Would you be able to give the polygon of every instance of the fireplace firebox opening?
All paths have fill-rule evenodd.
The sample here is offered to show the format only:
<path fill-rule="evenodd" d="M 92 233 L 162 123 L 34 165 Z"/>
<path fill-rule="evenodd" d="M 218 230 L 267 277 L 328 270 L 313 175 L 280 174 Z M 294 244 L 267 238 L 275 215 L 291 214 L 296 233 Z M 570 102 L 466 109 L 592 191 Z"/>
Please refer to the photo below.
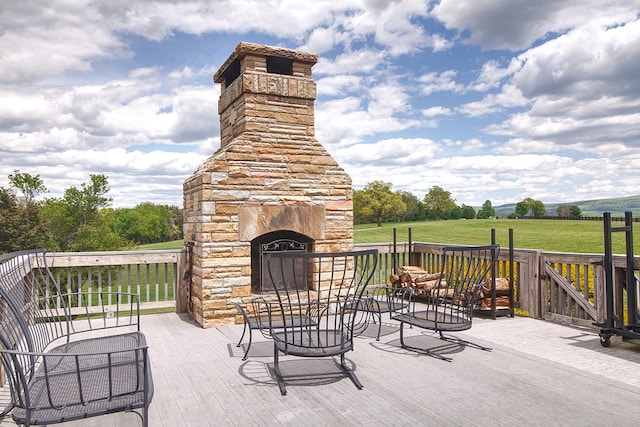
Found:
<path fill-rule="evenodd" d="M 282 230 L 267 233 L 257 237 L 251 241 L 251 283 L 252 293 L 257 294 L 262 294 L 274 292 L 272 284 L 269 275 L 267 264 L 267 257 L 269 253 L 286 251 L 289 252 L 312 252 L 314 240 L 307 236 L 293 231 Z M 293 283 L 289 276 L 295 274 L 300 275 L 304 269 L 304 265 L 293 266 L 300 271 L 283 272 L 284 277 L 274 278 L 276 282 L 276 286 L 286 286 L 287 283 Z"/>

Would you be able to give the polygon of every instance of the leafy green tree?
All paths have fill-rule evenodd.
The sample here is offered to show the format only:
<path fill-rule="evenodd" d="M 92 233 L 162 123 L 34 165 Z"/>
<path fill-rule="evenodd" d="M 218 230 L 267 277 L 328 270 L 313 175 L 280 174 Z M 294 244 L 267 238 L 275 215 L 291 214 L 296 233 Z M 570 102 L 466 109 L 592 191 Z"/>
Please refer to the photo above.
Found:
<path fill-rule="evenodd" d="M 392 217 L 397 219 L 403 215 L 406 211 L 406 206 L 399 194 L 391 191 L 392 184 L 376 180 L 369 183 L 360 191 L 354 194 L 354 217 L 363 218 L 369 218 L 374 221 L 380 226 L 385 218 Z M 355 209 L 359 210 L 356 215 Z"/>
<path fill-rule="evenodd" d="M 10 186 L 19 190 L 24 196 L 26 204 L 28 205 L 32 204 L 35 199 L 38 195 L 47 191 L 47 190 L 39 176 L 40 175 L 33 176 L 27 173 L 21 173 L 18 169 L 14 169 L 14 173 L 8 175 Z"/>
<path fill-rule="evenodd" d="M 441 219 L 450 220 L 455 220 L 459 219 L 463 217 L 463 212 L 461 207 L 456 205 L 450 209 L 442 214 Z"/>
<path fill-rule="evenodd" d="M 541 201 L 535 200 L 531 198 L 527 198 L 517 203 L 515 207 L 515 215 L 518 217 L 525 217 L 530 212 L 533 217 L 539 218 L 545 215 L 546 211 L 545 205 Z"/>
<path fill-rule="evenodd" d="M 421 221 L 426 219 L 426 215 L 424 205 L 415 195 L 410 192 L 406 191 L 398 191 L 397 193 L 399 194 L 406 206 L 406 211 L 402 219 L 402 220 L 407 221 Z"/>
<path fill-rule="evenodd" d="M 570 214 L 573 218 L 574 217 L 578 218 L 582 216 L 582 213 L 580 207 L 576 205 L 571 205 L 570 208 Z"/>
<path fill-rule="evenodd" d="M 179 235 L 177 228 L 174 213 L 166 206 L 156 205 L 149 202 L 145 202 L 138 205 L 134 208 L 123 209 L 118 212 L 115 222 L 115 230 L 122 236 L 139 244 L 152 243 L 171 240 L 171 238 Z"/>
<path fill-rule="evenodd" d="M 74 239 L 70 243 L 66 250 L 71 251 L 83 252 L 92 251 L 109 251 L 126 249 L 135 246 L 132 242 L 128 242 L 112 228 L 116 218 L 114 210 L 110 208 L 100 210 L 90 222 L 80 226 L 74 235 Z"/>
<path fill-rule="evenodd" d="M 525 203 L 524 201 L 521 201 L 515 204 L 515 216 L 520 218 L 524 217 L 528 214 L 529 210 L 529 208 Z"/>
<path fill-rule="evenodd" d="M 461 207 L 461 217 L 467 219 L 475 219 L 476 217 L 476 212 L 475 210 L 472 206 L 464 205 L 464 203 Z"/>
<path fill-rule="evenodd" d="M 531 205 L 531 210 L 532 214 L 535 218 L 539 218 L 544 216 L 546 214 L 546 210 L 545 206 L 541 201 L 537 200 L 532 200 Z"/>
<path fill-rule="evenodd" d="M 6 253 L 26 249 L 38 248 L 43 246 L 45 233 L 38 206 L 32 203 L 19 203 L 15 194 L 12 190 L 0 186 L 0 253 Z"/>
<path fill-rule="evenodd" d="M 451 193 L 438 186 L 433 186 L 425 196 L 424 199 L 425 208 L 428 216 L 429 216 L 436 220 L 440 220 L 444 214 L 457 208 L 455 201 L 451 196 Z"/>
<path fill-rule="evenodd" d="M 364 224 L 369 223 L 374 221 L 369 216 L 371 212 L 363 207 L 368 203 L 367 196 L 363 190 L 354 189 L 352 198 L 353 200 L 353 210 L 354 224 Z"/>
<path fill-rule="evenodd" d="M 477 218 L 482 219 L 486 219 L 491 218 L 496 216 L 496 212 L 492 205 L 491 201 L 490 200 L 486 200 L 477 214 Z"/>
<path fill-rule="evenodd" d="M 579 206 L 575 205 L 560 205 L 556 210 L 557 215 L 561 217 L 570 218 L 580 218 L 582 214 L 580 209 Z"/>
<path fill-rule="evenodd" d="M 63 201 L 70 209 L 78 227 L 87 223 L 93 219 L 101 209 L 106 207 L 111 203 L 112 199 L 104 196 L 110 189 L 108 185 L 108 178 L 104 175 L 98 175 L 90 174 L 90 182 L 81 184 L 81 188 L 71 187 L 65 190 Z"/>
<path fill-rule="evenodd" d="M 112 229 L 113 223 L 108 223 L 109 216 L 101 215 L 101 210 L 107 207 L 112 200 L 105 196 L 109 189 L 107 176 L 101 175 L 90 175 L 90 182 L 82 184 L 80 188 L 72 187 L 66 189 L 62 198 L 56 198 L 46 199 L 42 205 L 43 216 L 47 225 L 47 248 L 53 250 L 67 251 L 72 250 L 117 250 L 127 245 L 126 239 L 120 238 L 116 239 L 117 234 Z"/>

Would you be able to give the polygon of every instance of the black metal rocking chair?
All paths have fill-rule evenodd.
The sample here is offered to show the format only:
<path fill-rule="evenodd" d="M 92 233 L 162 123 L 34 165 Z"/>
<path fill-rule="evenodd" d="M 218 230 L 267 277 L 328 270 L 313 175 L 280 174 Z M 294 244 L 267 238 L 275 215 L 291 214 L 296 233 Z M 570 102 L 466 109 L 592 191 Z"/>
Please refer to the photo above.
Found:
<path fill-rule="evenodd" d="M 419 296 L 410 288 L 390 289 L 387 293 L 392 312 L 391 318 L 400 322 L 400 342 L 402 348 L 418 351 L 448 361 L 453 359 L 431 349 L 414 347 L 407 344 L 403 332 L 404 323 L 420 328 L 436 331 L 439 335 L 440 339 L 488 351 L 492 349 L 447 334 L 471 329 L 476 295 L 496 261 L 499 253 L 499 245 L 489 245 L 487 246 L 452 246 L 443 248 L 441 275 L 432 288 L 425 291 Z"/>
<path fill-rule="evenodd" d="M 253 301 L 261 331 L 267 331 L 274 343 L 274 359 L 273 370 L 282 395 L 286 395 L 285 378 L 282 373 L 279 358 L 280 353 L 293 356 L 318 358 L 340 356 L 339 365 L 343 373 L 351 379 L 359 390 L 362 386 L 352 369 L 346 363 L 344 354 L 353 349 L 353 340 L 358 331 L 358 321 L 362 314 L 359 310 L 363 300 L 363 292 L 373 277 L 377 261 L 377 250 L 331 253 L 309 253 L 275 252 L 267 256 L 268 279 L 275 298 L 271 302 L 268 295 Z M 294 377 L 300 380 L 303 375 Z"/>

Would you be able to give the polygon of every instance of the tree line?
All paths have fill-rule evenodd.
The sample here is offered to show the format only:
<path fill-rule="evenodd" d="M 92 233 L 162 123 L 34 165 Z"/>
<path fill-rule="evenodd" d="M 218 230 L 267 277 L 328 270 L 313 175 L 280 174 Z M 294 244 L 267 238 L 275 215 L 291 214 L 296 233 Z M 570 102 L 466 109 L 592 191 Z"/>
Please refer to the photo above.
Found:
<path fill-rule="evenodd" d="M 490 200 L 486 200 L 478 210 L 471 206 L 463 204 L 458 205 L 449 192 L 439 186 L 432 186 L 421 201 L 409 191 L 393 191 L 391 183 L 376 180 L 369 183 L 362 189 L 353 191 L 354 224 L 376 223 L 379 227 L 383 222 L 419 221 L 430 220 L 469 219 L 487 219 L 496 217 L 496 212 Z M 522 218 L 526 217 L 539 218 L 550 215 L 541 201 L 527 198 L 516 204 L 515 211 L 506 216 L 512 218 Z M 562 205 L 556 209 L 556 216 L 568 218 L 577 218 L 581 216 L 580 208 L 575 205 Z"/>
<path fill-rule="evenodd" d="M 0 186 L 0 254 L 17 250 L 44 247 L 51 251 L 101 251 L 131 248 L 137 245 L 182 239 L 183 217 L 181 208 L 144 202 L 133 208 L 110 208 L 112 200 L 107 195 L 110 189 L 106 175 L 90 175 L 88 182 L 67 188 L 62 197 L 37 199 L 48 190 L 39 176 L 15 170 L 9 177 L 9 188 Z M 360 190 L 353 190 L 354 224 L 411 221 L 496 218 L 496 212 L 490 200 L 486 200 L 479 210 L 464 204 L 458 205 L 449 192 L 438 186 L 432 186 L 422 200 L 408 191 L 393 191 L 391 182 L 373 181 Z M 542 202 L 529 197 L 516 204 L 514 212 L 506 216 L 516 218 L 532 217 L 537 218 L 549 216 Z M 580 207 L 573 205 L 562 205 L 556 209 L 556 215 L 565 218 L 581 218 Z"/>
<path fill-rule="evenodd" d="M 143 244 L 182 239 L 182 210 L 174 206 L 158 205 L 148 202 L 142 203 L 133 208 L 110 208 L 112 199 L 106 196 L 109 191 L 108 178 L 104 175 L 90 175 L 89 181 L 78 187 L 73 186 L 66 189 L 62 197 L 37 200 L 38 196 L 48 191 L 38 174 L 34 175 L 15 170 L 9 177 L 9 188 L 0 186 L 0 254 L 25 249 L 44 247 L 51 251 L 94 251 L 121 250 Z"/>

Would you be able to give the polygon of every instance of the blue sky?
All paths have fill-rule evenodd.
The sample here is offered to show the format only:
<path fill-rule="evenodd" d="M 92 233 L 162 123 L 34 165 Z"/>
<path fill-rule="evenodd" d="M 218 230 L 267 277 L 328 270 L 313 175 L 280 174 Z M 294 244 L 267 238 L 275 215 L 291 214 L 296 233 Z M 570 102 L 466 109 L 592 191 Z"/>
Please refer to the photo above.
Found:
<path fill-rule="evenodd" d="M 90 173 L 108 175 L 114 207 L 134 206 L 144 201 L 182 206 L 182 182 L 219 148 L 218 87 L 211 78 L 241 40 L 316 52 L 320 58 L 313 71 L 318 90 L 316 105 L 316 137 L 352 177 L 357 189 L 376 179 L 391 182 L 394 190 L 410 191 L 421 199 L 435 184 L 451 192 L 458 204 L 478 206 L 488 199 L 496 206 L 530 197 L 548 203 L 640 195 L 640 0 L 440 0 L 317 0 L 313 2 L 254 0 L 169 1 L 155 0 L 34 0 L 2 3 L 0 10 L 0 186 L 8 186 L 8 177 L 15 169 L 40 176 L 50 192 L 45 197 L 59 197 L 66 188 L 88 182 Z"/>

